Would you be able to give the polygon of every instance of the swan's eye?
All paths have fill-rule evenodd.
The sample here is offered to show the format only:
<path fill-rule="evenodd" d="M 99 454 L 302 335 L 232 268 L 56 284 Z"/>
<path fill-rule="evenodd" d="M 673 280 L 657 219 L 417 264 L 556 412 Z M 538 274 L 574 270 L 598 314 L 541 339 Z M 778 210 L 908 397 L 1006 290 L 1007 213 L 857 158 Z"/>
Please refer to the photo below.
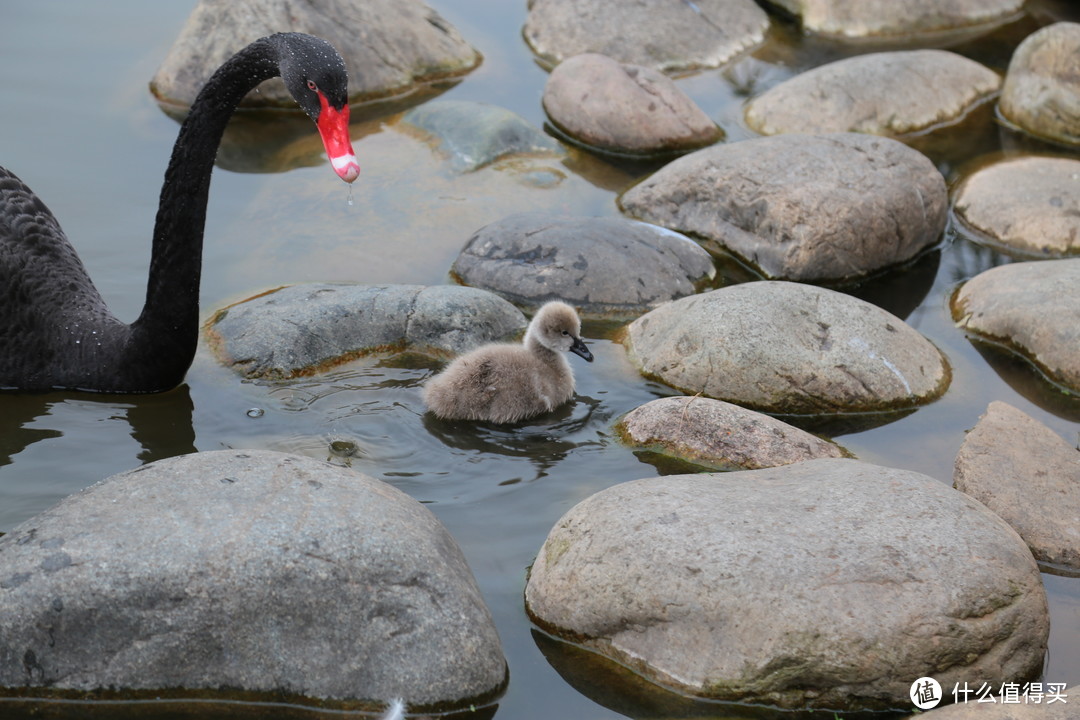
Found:
<path fill-rule="evenodd" d="M 309 89 L 313 91 L 317 91 L 318 89 L 316 83 L 312 80 L 308 79 L 306 84 Z"/>
<path fill-rule="evenodd" d="M 569 336 L 569 332 L 567 330 L 563 330 L 562 333 L 565 336 Z"/>

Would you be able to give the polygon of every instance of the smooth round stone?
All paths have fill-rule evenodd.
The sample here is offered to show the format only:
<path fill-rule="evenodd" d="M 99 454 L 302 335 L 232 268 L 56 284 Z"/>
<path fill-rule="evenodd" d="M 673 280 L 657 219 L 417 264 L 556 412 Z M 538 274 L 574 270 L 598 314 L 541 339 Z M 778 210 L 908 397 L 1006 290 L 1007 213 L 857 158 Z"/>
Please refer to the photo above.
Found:
<path fill-rule="evenodd" d="M 930 160 L 897 140 L 854 133 L 820 135 L 787 134 L 713 146 L 676 159 L 623 194 L 618 201 L 625 214 L 693 236 L 720 249 L 734 253 L 771 278 L 810 282 L 852 279 L 910 260 L 939 240 L 946 223 L 948 202 L 944 179 Z"/>
<path fill-rule="evenodd" d="M 553 216 L 541 213 L 515 214 L 481 228 L 470 239 L 454 263 L 450 273 L 462 283 L 495 292 L 518 305 L 535 309 L 549 300 L 560 299 L 576 307 L 581 314 L 597 317 L 634 317 L 665 302 L 695 293 L 697 284 L 712 278 L 716 271 L 711 256 L 696 243 L 682 235 L 660 227 L 626 219 Z"/>
<path fill-rule="evenodd" d="M 718 67 L 742 52 L 762 43 L 769 24 L 768 15 L 752 0 L 698 0 L 694 2 L 670 2 L 666 0 L 641 0 L 613 5 L 606 0 L 530 0 L 523 32 L 526 41 L 543 62 L 553 66 L 573 56 L 584 53 L 600 53 L 620 62 L 646 66 L 665 72 Z"/>
<path fill-rule="evenodd" d="M 859 132 L 890 136 L 911 133 L 960 119 L 974 104 L 998 92 L 1002 79 L 991 70 L 958 54 L 941 50 L 917 50 L 866 54 L 830 63 L 802 73 L 755 98 L 746 106 L 745 117 L 748 125 L 757 132 L 767 135 L 796 132 L 806 133 Z"/>
<path fill-rule="evenodd" d="M 541 628 L 608 657 L 659 684 L 699 697 L 799 708 L 860 709 L 908 706 L 912 680 L 930 674 L 946 687 L 975 677 L 994 684 L 1040 676 L 1050 624 L 1040 573 L 1025 544 L 1007 524 L 975 500 L 926 475 L 848 460 L 821 459 L 761 470 L 656 477 L 614 485 L 577 504 L 552 528 L 532 567 L 525 594 L 528 612 Z"/>
<path fill-rule="evenodd" d="M 272 700 L 372 701 L 379 710 L 394 696 L 416 704 L 464 705 L 501 691 L 507 670 L 496 629 L 465 558 L 448 532 L 425 506 L 387 484 L 357 472 L 309 458 L 273 452 L 225 450 L 173 457 L 107 478 L 19 525 L 0 541 L 0 687 L 97 692 L 102 688 L 168 697 L 237 697 Z"/>
<path fill-rule="evenodd" d="M 631 411 L 615 426 L 625 442 L 686 461 L 720 469 L 756 469 L 789 464 L 817 458 L 838 458 L 844 456 L 844 451 L 836 445 L 767 415 L 721 401 L 703 397 L 668 397 L 651 401 Z"/>
<path fill-rule="evenodd" d="M 151 82 L 151 90 L 161 103 L 189 106 L 212 73 L 235 52 L 258 38 L 286 30 L 313 34 L 330 42 L 344 59 L 349 75 L 349 101 L 353 103 L 405 94 L 436 79 L 467 72 L 479 64 L 482 57 L 453 26 L 420 0 L 323 0 L 316 7 L 308 3 L 282 3 L 277 0 L 234 0 L 230 2 L 200 0 Z M 256 107 L 295 107 L 295 102 L 278 77 L 259 85 L 258 92 L 249 93 L 242 105 Z"/>
<path fill-rule="evenodd" d="M 999 248 L 1022 255 L 1052 257 L 1080 254 L 1080 160 L 1045 157 L 1027 157 L 995 163 L 976 172 L 964 180 L 956 192 L 954 206 L 956 215 L 966 224 L 979 232 Z"/>
<path fill-rule="evenodd" d="M 625 341 L 632 361 L 646 377 L 653 378 L 691 395 L 696 393 L 766 412 L 817 415 L 895 410 L 925 404 L 942 395 L 950 382 L 950 371 L 944 357 L 929 341 L 901 320 L 876 306 L 842 293 L 799 283 L 760 281 L 728 287 L 674 301 L 645 314 L 629 325 Z"/>
<path fill-rule="evenodd" d="M 1012 526 L 1026 542 L 1037 560 L 1080 571 L 1080 525 L 1076 522 L 1080 514 L 1080 451 L 1043 424 L 1005 402 L 993 401 L 976 425 L 965 437 L 955 462 L 954 483 L 956 488 L 980 501 Z"/>
<path fill-rule="evenodd" d="M 454 356 L 485 343 L 509 339 L 523 330 L 527 323 L 521 312 L 498 296 L 480 289 L 451 286 L 308 284 L 288 287 L 260 295 L 218 311 L 205 326 L 206 341 L 220 362 L 249 378 L 284 379 L 313 374 L 364 355 L 408 350 L 444 357 Z"/>
<path fill-rule="evenodd" d="M 419 130 L 431 137 L 438 148 L 449 157 L 452 168 L 458 172 L 472 171 L 510 155 L 543 155 L 561 157 L 567 153 L 558 142 L 530 124 L 522 117 L 506 109 L 484 103 L 468 101 L 441 100 L 428 102 L 407 112 L 402 118 L 401 123 Z"/>
<path fill-rule="evenodd" d="M 961 329 L 997 344 L 1004 344 L 1030 361 L 1050 380 L 1074 391 L 1080 391 L 1080 305 L 1080 258 L 1007 264 L 990 269 L 967 281 L 951 299 L 952 316 Z"/>
<path fill-rule="evenodd" d="M 799 18 L 803 29 L 811 33 L 845 37 L 904 36 L 963 29 L 973 26 L 1005 20 L 1021 10 L 1025 0 L 771 0 L 774 4 Z"/>
<path fill-rule="evenodd" d="M 643 66 L 622 64 L 603 55 L 586 53 L 565 60 L 552 71 L 544 87 L 543 106 L 550 120 L 564 133 L 578 142 L 609 152 L 645 155 L 696 149 L 722 139 L 723 132 L 703 111 L 664 74 Z"/>
<path fill-rule="evenodd" d="M 1000 112 L 1008 120 L 1031 134 L 1056 141 L 1080 145 L 1080 75 L 1077 71 L 1077 58 L 1080 54 L 1080 23 L 1060 22 L 1043 28 L 1026 38 L 1015 50 L 1005 78 L 999 103 Z"/>

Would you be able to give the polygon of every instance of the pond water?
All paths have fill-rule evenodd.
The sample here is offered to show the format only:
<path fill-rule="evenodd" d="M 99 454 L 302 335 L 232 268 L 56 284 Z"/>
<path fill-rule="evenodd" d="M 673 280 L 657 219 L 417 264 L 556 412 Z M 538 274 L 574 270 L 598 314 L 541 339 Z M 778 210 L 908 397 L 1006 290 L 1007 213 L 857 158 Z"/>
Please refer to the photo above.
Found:
<path fill-rule="evenodd" d="M 426 502 L 461 544 L 497 622 L 510 668 L 510 682 L 496 715 L 521 720 L 557 717 L 796 717 L 743 707 L 692 702 L 656 690 L 609 666 L 534 633 L 521 603 L 526 571 L 551 526 L 576 502 L 614 483 L 687 468 L 655 465 L 616 442 L 611 426 L 620 415 L 671 390 L 639 378 L 607 326 L 585 327 L 596 361 L 588 366 L 572 358 L 579 382 L 577 401 L 548 417 L 513 428 L 446 424 L 425 417 L 418 389 L 436 365 L 414 361 L 358 361 L 316 378 L 277 383 L 243 382 L 201 350 L 182 388 L 158 396 L 0 393 L 0 533 L 104 477 L 162 457 L 225 448 L 273 449 L 346 463 Z M 649 170 L 572 151 L 567 161 L 536 159 L 504 163 L 459 177 L 425 144 L 397 126 L 398 115 L 358 117 L 352 133 L 363 173 L 350 192 L 317 157 L 321 147 L 313 132 L 254 164 L 247 159 L 243 134 L 221 154 L 211 190 L 201 299 L 204 313 L 272 287 L 299 282 L 446 283 L 450 263 L 474 229 L 510 213 L 528 209 L 583 215 L 618 215 L 614 197 Z M 153 102 L 146 85 L 190 12 L 189 3 L 87 2 L 6 3 L 0 37 L 0 163 L 21 176 L 54 211 L 112 309 L 124 320 L 135 319 L 145 291 L 150 236 L 161 178 L 178 126 Z M 1009 258 L 966 241 L 950 229 L 939 248 L 908 267 L 847 290 L 902 316 L 947 354 L 955 376 L 947 395 L 936 403 L 866 430 L 832 427 L 838 441 L 863 461 L 920 471 L 949 484 L 961 439 L 993 399 L 1012 403 L 1072 441 L 1080 439 L 1080 399 L 1054 389 L 1023 362 L 992 347 L 970 343 L 954 326 L 947 311 L 948 295 L 964 280 Z M 546 75 L 521 39 L 525 0 L 434 0 L 430 3 L 484 53 L 485 63 L 441 97 L 487 102 L 515 111 L 540 128 L 545 121 L 539 102 Z M 882 46 L 811 42 L 780 25 L 766 47 L 727 67 L 679 79 L 680 86 L 723 126 L 730 142 L 753 136 L 741 123 L 741 101 L 808 67 Z M 985 105 L 960 126 L 910 141 L 934 160 L 950 183 L 1000 153 L 1071 153 L 1016 136 L 994 124 L 992 107 Z M 1044 572 L 1053 621 L 1044 682 L 1080 683 L 1080 579 Z M 983 36 L 939 42 L 1003 73 L 1015 44 L 1039 26 L 1060 18 L 1080 21 L 1080 9 L 1068 0 L 1038 0 L 1017 21 Z M 50 717 L 82 717 L 83 708 L 52 706 Z M 258 170 L 300 164 L 284 173 Z M 264 707 L 258 717 L 286 716 Z"/>

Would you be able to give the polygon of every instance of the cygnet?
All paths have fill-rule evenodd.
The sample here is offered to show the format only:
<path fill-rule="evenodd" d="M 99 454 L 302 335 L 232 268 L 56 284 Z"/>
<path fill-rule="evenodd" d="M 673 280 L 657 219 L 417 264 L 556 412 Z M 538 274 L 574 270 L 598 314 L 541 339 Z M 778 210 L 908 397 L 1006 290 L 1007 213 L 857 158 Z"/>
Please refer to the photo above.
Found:
<path fill-rule="evenodd" d="M 495 344 L 484 346 L 455 359 L 444 370 L 426 383 L 423 390 L 423 401 L 435 415 L 443 419 L 478 420 L 499 423 L 512 423 L 548 412 L 572 398 L 575 387 L 573 372 L 563 353 L 568 350 L 591 362 L 594 358 L 580 336 L 580 319 L 572 307 L 560 301 L 553 301 L 542 306 L 529 324 L 522 344 Z"/>

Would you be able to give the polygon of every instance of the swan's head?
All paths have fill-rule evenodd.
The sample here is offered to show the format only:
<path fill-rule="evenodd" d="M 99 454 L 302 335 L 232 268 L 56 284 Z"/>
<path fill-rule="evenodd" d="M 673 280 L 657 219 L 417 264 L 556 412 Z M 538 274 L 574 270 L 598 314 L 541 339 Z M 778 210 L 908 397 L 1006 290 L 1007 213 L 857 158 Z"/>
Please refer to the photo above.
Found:
<path fill-rule="evenodd" d="M 526 334 L 526 344 L 531 338 L 543 346 L 555 351 L 567 351 L 575 353 L 589 362 L 593 362 L 593 356 L 580 336 L 581 322 L 573 307 L 561 301 L 552 301 L 542 306 L 531 321 Z"/>
<path fill-rule="evenodd" d="M 300 106 L 315 122 L 334 170 L 344 180 L 351 183 L 358 177 L 360 168 L 350 142 L 347 73 L 344 61 L 330 43 L 314 36 L 298 33 L 281 33 L 272 37 L 278 43 L 279 71 L 286 87 Z"/>

